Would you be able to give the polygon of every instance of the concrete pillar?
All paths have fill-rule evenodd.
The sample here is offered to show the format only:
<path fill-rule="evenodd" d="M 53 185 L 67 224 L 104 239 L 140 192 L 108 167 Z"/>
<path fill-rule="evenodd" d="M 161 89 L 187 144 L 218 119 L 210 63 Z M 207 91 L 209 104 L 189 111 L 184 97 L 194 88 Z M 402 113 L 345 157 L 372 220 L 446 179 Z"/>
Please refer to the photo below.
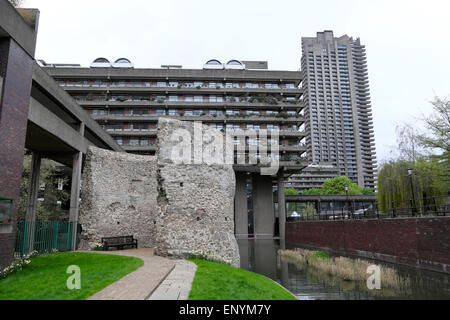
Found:
<path fill-rule="evenodd" d="M 281 240 L 285 240 L 285 235 L 286 215 L 286 206 L 285 197 L 284 178 L 284 174 L 283 170 L 280 169 L 278 172 L 278 201 L 279 231 L 279 235 Z"/>
<path fill-rule="evenodd" d="M 275 223 L 274 208 L 273 198 L 272 179 L 270 176 L 262 176 L 258 174 L 254 174 L 252 177 L 253 181 L 253 203 L 254 229 L 255 239 L 274 239 L 274 227 Z"/>
<path fill-rule="evenodd" d="M 255 273 L 261 274 L 272 279 L 276 279 L 277 273 L 277 253 L 278 247 L 274 240 L 254 240 Z"/>
<path fill-rule="evenodd" d="M 246 173 L 240 172 L 236 172 L 236 181 L 235 204 L 235 209 L 234 207 L 235 215 L 235 233 L 236 239 L 248 239 L 248 212 L 247 193 L 247 189 L 246 185 L 247 177 Z"/>
<path fill-rule="evenodd" d="M 28 186 L 27 204 L 26 215 L 25 220 L 27 224 L 27 228 L 26 232 L 27 240 L 25 250 L 25 252 L 33 251 L 34 245 L 34 233 L 35 229 L 36 215 L 37 199 L 40 185 L 39 181 L 41 164 L 41 155 L 37 153 L 33 152 L 30 167 L 29 188 Z"/>
<path fill-rule="evenodd" d="M 81 180 L 82 158 L 82 152 L 77 152 L 79 153 L 74 154 L 73 159 L 72 175 L 71 194 L 70 201 L 69 220 L 72 224 L 72 250 L 75 251 L 77 242 L 77 226 L 79 215 L 79 203 Z"/>
<path fill-rule="evenodd" d="M 245 270 L 249 270 L 250 266 L 250 260 L 251 254 L 249 253 L 253 250 L 252 246 L 253 248 L 252 240 L 244 239 L 238 239 L 237 242 L 238 242 L 240 258 L 240 268 Z"/>

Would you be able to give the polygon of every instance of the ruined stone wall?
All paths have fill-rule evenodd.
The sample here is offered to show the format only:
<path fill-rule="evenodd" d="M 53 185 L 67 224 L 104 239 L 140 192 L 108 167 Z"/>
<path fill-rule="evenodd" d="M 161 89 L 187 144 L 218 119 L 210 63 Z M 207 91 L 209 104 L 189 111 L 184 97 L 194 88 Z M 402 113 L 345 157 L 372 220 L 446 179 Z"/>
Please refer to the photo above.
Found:
<path fill-rule="evenodd" d="M 224 141 L 222 133 L 207 126 L 161 118 L 158 124 L 158 161 L 160 173 L 160 187 L 165 199 L 160 200 L 161 214 L 157 224 L 157 240 L 160 248 L 164 248 L 170 254 L 182 254 L 194 250 L 200 250 L 212 255 L 218 255 L 232 262 L 234 266 L 239 266 L 239 254 L 238 247 L 234 234 L 234 198 L 236 181 L 234 171 L 231 165 L 220 164 L 220 159 L 223 155 Z M 190 164 L 174 162 L 175 145 L 182 142 L 178 140 L 179 135 L 185 140 L 202 142 L 201 149 L 195 148 L 191 149 L 190 157 L 183 156 L 184 160 L 191 160 Z M 211 162 L 216 164 L 205 164 Z"/>
<path fill-rule="evenodd" d="M 234 235 L 234 208 L 235 176 L 232 165 L 217 164 L 205 164 L 201 156 L 202 150 L 215 157 L 215 151 L 212 140 L 223 144 L 222 132 L 204 126 L 195 124 L 196 136 L 207 140 L 200 152 L 195 153 L 193 147 L 189 157 L 200 154 L 200 162 L 192 163 L 179 163 L 173 160 L 173 149 L 181 143 L 194 141 L 194 123 L 161 118 L 158 127 L 158 151 L 156 157 L 141 156 L 107 151 L 96 148 L 90 148 L 87 157 L 83 177 L 82 200 L 80 212 L 80 221 L 83 228 L 81 249 L 89 249 L 104 236 L 133 235 L 139 240 L 139 246 L 157 246 L 158 254 L 179 257 L 186 257 L 193 251 L 202 251 L 210 255 L 216 255 L 230 261 L 232 265 L 239 267 L 239 250 Z M 182 139 L 176 136 L 181 132 Z"/>
<path fill-rule="evenodd" d="M 156 229 L 155 224 L 159 211 L 159 207 L 157 203 L 157 162 L 155 157 L 143 156 L 109 151 L 90 146 L 87 155 L 83 172 L 81 196 L 80 215 L 79 220 L 83 229 L 79 248 L 84 249 L 93 248 L 95 244 L 100 242 L 102 237 L 133 235 L 139 240 L 139 246 L 154 246 L 156 238 Z"/>

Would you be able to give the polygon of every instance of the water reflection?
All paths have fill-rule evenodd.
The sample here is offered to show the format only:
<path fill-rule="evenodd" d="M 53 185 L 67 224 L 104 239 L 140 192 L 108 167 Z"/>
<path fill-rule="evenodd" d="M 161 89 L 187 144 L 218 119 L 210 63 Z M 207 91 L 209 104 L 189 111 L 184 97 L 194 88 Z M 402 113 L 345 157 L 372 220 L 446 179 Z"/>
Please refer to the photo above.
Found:
<path fill-rule="evenodd" d="M 448 275 L 398 266 L 394 266 L 400 276 L 408 278 L 408 286 L 402 286 L 395 289 L 385 289 L 372 291 L 368 290 L 365 282 L 345 281 L 321 274 L 316 270 L 292 263 L 276 254 L 279 249 L 286 249 L 284 242 L 269 240 L 238 240 L 241 258 L 241 268 L 266 276 L 278 282 L 302 300 L 357 300 L 380 299 L 450 299 L 450 283 Z"/>

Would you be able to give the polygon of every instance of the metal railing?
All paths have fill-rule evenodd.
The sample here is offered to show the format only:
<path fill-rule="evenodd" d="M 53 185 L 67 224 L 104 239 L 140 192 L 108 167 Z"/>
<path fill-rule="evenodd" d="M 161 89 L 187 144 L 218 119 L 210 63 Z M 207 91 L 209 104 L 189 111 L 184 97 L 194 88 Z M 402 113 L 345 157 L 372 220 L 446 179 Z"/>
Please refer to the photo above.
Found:
<path fill-rule="evenodd" d="M 72 234 L 75 229 L 75 223 L 71 222 L 35 222 L 19 221 L 17 224 L 17 231 L 15 243 L 15 257 L 22 257 L 26 254 L 35 251 L 42 253 L 50 253 L 55 250 L 60 251 L 70 251 L 72 248 Z"/>
<path fill-rule="evenodd" d="M 396 206 L 393 204 L 384 212 L 378 209 L 378 203 L 368 206 L 361 205 L 358 209 L 349 206 L 338 209 L 320 210 L 319 214 L 308 214 L 301 212 L 298 217 L 286 219 L 288 222 L 309 221 L 350 220 L 399 218 L 414 217 L 441 217 L 450 216 L 450 204 L 447 195 L 443 197 L 434 197 L 420 202 L 420 205 L 416 204 L 411 201 L 407 201 L 400 203 Z"/>

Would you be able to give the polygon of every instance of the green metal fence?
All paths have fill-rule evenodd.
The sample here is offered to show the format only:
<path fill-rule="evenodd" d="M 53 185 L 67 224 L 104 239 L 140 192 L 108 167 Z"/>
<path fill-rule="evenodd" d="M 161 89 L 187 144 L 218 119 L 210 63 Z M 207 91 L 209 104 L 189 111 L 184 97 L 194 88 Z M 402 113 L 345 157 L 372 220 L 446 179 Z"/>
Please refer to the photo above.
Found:
<path fill-rule="evenodd" d="M 76 225 L 72 222 L 33 222 L 19 221 L 17 224 L 17 230 L 15 246 L 15 253 L 16 257 L 23 257 L 23 255 L 35 250 L 40 253 L 49 253 L 55 250 L 62 251 L 70 251 L 72 248 L 72 234 L 75 230 Z"/>

